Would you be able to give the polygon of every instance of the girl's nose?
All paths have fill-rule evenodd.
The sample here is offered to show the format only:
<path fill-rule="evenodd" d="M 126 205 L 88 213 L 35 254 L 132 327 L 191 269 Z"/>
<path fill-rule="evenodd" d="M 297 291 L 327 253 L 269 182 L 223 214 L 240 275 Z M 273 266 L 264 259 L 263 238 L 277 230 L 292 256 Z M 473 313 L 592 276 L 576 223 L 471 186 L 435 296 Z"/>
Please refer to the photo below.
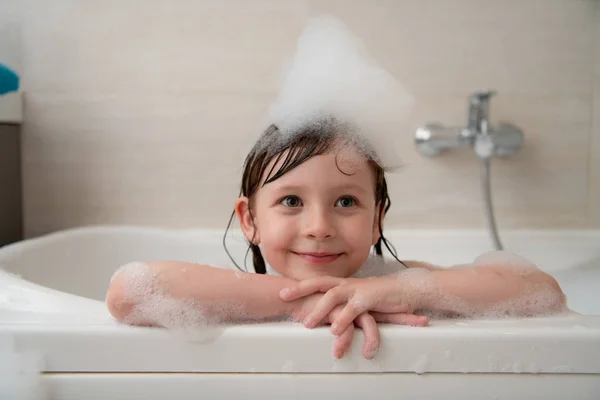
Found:
<path fill-rule="evenodd" d="M 306 214 L 306 222 L 304 228 L 304 236 L 319 240 L 329 239 L 335 237 L 336 231 L 333 221 L 327 210 L 317 209 L 313 209 Z"/>

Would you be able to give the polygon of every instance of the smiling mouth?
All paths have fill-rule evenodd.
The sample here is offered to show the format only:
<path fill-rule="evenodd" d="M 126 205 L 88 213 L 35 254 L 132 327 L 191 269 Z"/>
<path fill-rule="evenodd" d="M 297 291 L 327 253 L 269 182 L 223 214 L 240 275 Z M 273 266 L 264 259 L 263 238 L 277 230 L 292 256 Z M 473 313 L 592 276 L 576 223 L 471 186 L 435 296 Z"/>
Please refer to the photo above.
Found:
<path fill-rule="evenodd" d="M 330 253 L 308 252 L 303 253 L 297 252 L 291 252 L 298 256 L 305 261 L 310 263 L 317 264 L 324 264 L 332 262 L 339 258 L 343 253 Z"/>

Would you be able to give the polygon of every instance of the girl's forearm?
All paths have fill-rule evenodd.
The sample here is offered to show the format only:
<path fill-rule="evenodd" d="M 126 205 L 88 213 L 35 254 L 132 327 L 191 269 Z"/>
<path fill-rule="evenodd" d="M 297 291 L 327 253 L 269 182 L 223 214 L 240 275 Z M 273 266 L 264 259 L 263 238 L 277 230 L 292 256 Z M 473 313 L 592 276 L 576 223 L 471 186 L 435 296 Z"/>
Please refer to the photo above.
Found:
<path fill-rule="evenodd" d="M 438 269 L 428 272 L 429 277 L 425 280 L 421 280 L 419 308 L 456 313 L 468 316 L 480 315 L 487 316 L 509 315 L 518 316 L 546 314 L 562 310 L 565 305 L 565 297 L 556 281 L 549 275 L 540 270 L 520 271 L 510 268 L 479 266 L 473 266 L 454 269 Z"/>
<path fill-rule="evenodd" d="M 114 276 L 109 287 L 106 300 L 110 313 L 119 321 L 137 325 L 156 325 L 163 326 L 175 323 L 176 316 L 180 314 L 181 320 L 206 321 L 213 323 L 233 323 L 241 321 L 257 321 L 290 316 L 296 308 L 299 302 L 284 302 L 279 298 L 278 291 L 296 282 L 287 278 L 254 274 L 216 268 L 203 265 L 169 261 L 143 264 L 133 263 L 123 267 Z"/>

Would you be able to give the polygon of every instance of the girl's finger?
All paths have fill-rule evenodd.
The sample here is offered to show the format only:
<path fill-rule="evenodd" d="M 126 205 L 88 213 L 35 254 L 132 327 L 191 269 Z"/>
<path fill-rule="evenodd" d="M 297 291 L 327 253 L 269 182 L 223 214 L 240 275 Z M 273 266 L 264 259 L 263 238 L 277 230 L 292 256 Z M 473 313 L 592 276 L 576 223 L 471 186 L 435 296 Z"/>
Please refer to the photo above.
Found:
<path fill-rule="evenodd" d="M 292 301 L 319 292 L 324 293 L 337 286 L 343 282 L 343 278 L 331 277 L 319 277 L 302 281 L 291 287 L 282 289 L 279 294 L 281 299 L 287 301 Z"/>
<path fill-rule="evenodd" d="M 336 359 L 341 359 L 348 351 L 351 345 L 352 341 L 354 337 L 354 332 L 355 328 L 353 324 L 347 327 L 346 330 L 336 337 L 334 344 L 333 350 L 333 354 Z M 331 313 L 329 317 L 331 323 L 337 316 L 341 310 L 341 308 L 338 308 Z"/>
<path fill-rule="evenodd" d="M 352 324 L 355 319 L 369 309 L 369 304 L 364 303 L 359 305 L 353 297 L 346 305 L 341 312 L 332 325 L 331 330 L 334 335 L 337 335 L 344 331 L 346 327 L 350 324 Z"/>
<path fill-rule="evenodd" d="M 398 313 L 407 313 L 411 314 L 412 310 L 410 306 L 406 304 L 394 304 L 386 305 L 388 304 L 384 304 L 382 305 L 377 305 L 377 312 L 393 314 Z"/>
<path fill-rule="evenodd" d="M 371 314 L 377 322 L 386 323 L 396 324 L 400 325 L 421 326 L 427 326 L 429 322 L 428 317 L 419 315 L 404 313 L 381 313 L 373 312 Z"/>
<path fill-rule="evenodd" d="M 315 307 L 304 320 L 305 327 L 310 328 L 314 327 L 321 323 L 332 311 L 337 306 L 347 301 L 349 296 L 346 289 L 343 287 L 339 286 L 328 291 L 317 303 Z"/>
<path fill-rule="evenodd" d="M 368 313 L 360 314 L 356 320 L 357 325 L 362 328 L 365 339 L 363 347 L 363 354 L 365 358 L 370 359 L 374 358 L 376 354 L 380 344 L 380 333 L 375 318 Z M 353 324 L 349 325 L 353 327 Z"/>

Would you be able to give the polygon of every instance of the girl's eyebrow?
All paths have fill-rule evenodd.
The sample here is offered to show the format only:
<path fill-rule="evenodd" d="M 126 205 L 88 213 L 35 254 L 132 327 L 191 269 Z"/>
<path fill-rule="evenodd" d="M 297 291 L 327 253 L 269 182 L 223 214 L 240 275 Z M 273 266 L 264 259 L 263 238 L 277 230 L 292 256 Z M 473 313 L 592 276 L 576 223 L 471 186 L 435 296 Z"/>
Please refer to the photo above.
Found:
<path fill-rule="evenodd" d="M 330 188 L 330 191 L 339 192 L 348 192 L 346 191 L 354 192 L 358 192 L 362 194 L 368 193 L 368 190 L 362 186 L 357 184 L 348 183 L 348 184 L 335 185 Z M 302 185 L 286 184 L 275 188 L 274 192 L 278 193 L 283 192 L 290 192 L 295 193 L 303 191 L 308 189 L 310 187 L 307 185 Z"/>
<path fill-rule="evenodd" d="M 307 186 L 306 185 L 302 185 L 284 184 L 286 185 L 279 186 L 274 189 L 274 192 L 278 193 L 281 192 L 298 192 L 303 190 L 307 188 Z"/>
<path fill-rule="evenodd" d="M 352 191 L 359 192 L 363 194 L 368 192 L 368 190 L 362 186 L 357 184 L 352 184 L 348 183 L 350 184 L 345 184 L 337 186 L 332 187 L 332 190 L 341 191 Z"/>

